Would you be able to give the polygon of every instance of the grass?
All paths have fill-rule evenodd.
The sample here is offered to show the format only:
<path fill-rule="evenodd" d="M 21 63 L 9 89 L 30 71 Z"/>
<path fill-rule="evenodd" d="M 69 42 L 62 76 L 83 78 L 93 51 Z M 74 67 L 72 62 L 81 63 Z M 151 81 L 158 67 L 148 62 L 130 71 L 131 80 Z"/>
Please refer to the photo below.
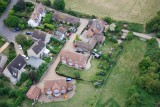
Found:
<path fill-rule="evenodd" d="M 75 74 L 73 73 L 78 72 L 80 73 L 80 78 L 87 81 L 90 81 L 94 79 L 97 72 L 100 71 L 102 71 L 97 67 L 100 62 L 100 60 L 94 59 L 92 59 L 91 62 L 92 67 L 88 70 L 84 70 L 76 69 L 72 67 L 68 67 L 68 66 L 62 64 L 62 66 L 61 64 L 57 72 L 64 75 L 71 77 L 74 77 L 75 79 Z"/>
<path fill-rule="evenodd" d="M 77 81 L 76 85 L 77 89 L 76 88 L 76 93 L 73 98 L 68 100 L 69 101 L 59 102 L 45 103 L 43 104 L 39 103 L 34 106 L 36 107 L 77 107 L 75 106 L 80 107 L 93 107 L 93 105 L 99 92 L 100 91 L 95 91 L 97 90 L 93 87 L 94 86 L 88 83 Z M 23 107 L 30 107 L 32 102 L 29 100 L 25 100 L 23 103 Z"/>
<path fill-rule="evenodd" d="M 127 94 L 128 89 L 132 84 L 133 78 L 137 76 L 139 73 L 138 64 L 141 59 L 143 59 L 145 51 L 146 51 L 146 46 L 145 42 L 143 42 L 137 39 L 134 39 L 125 46 L 125 50 L 122 54 L 118 60 L 117 65 L 112 69 L 112 73 L 110 75 L 106 84 L 103 89 L 103 94 L 100 95 L 100 99 L 98 100 L 97 107 L 104 107 L 104 106 L 108 107 L 110 105 L 117 105 L 114 107 L 124 107 L 125 102 Z M 109 101 L 110 100 L 112 101 Z"/>
<path fill-rule="evenodd" d="M 0 47 L 2 47 L 6 41 L 0 34 Z"/>
<path fill-rule="evenodd" d="M 111 17 L 116 20 L 123 21 L 133 22 L 138 23 L 145 23 L 156 15 L 156 12 L 160 10 L 159 3 L 160 5 L 160 0 L 118 0 L 120 1 L 114 0 L 65 0 L 67 10 L 69 8 L 73 10 L 91 15 L 93 14 L 99 17 L 103 17 L 107 16 Z"/>

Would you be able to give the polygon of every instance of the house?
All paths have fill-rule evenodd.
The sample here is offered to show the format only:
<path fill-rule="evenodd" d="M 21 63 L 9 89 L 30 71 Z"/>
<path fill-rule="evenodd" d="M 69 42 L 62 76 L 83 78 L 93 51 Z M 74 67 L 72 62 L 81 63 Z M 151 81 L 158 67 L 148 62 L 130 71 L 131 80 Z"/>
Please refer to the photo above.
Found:
<path fill-rule="evenodd" d="M 38 69 L 40 65 L 41 65 L 46 62 L 41 59 L 31 56 L 29 59 L 28 61 L 27 59 L 27 65 L 30 65 L 36 69 Z"/>
<path fill-rule="evenodd" d="M 101 35 L 96 35 L 92 37 L 88 42 L 80 41 L 75 41 L 74 46 L 80 48 L 84 51 L 90 51 L 95 47 L 97 43 L 100 44 L 102 44 L 104 42 L 105 38 L 105 36 Z"/>
<path fill-rule="evenodd" d="M 74 46 L 80 48 L 85 51 L 90 51 L 94 48 L 97 43 L 97 40 L 95 38 L 91 38 L 89 41 L 89 42 L 80 41 L 76 41 L 74 44 Z"/>
<path fill-rule="evenodd" d="M 3 73 L 6 77 L 8 77 L 13 84 L 17 84 L 15 83 L 20 79 L 21 75 L 21 74 L 24 70 L 24 68 L 26 64 L 26 62 L 23 56 L 19 54 L 14 60 L 13 58 L 13 60 L 5 69 Z"/>
<path fill-rule="evenodd" d="M 86 56 L 82 54 L 74 52 L 71 52 L 67 50 L 66 52 L 66 50 L 62 50 L 60 54 L 60 58 L 62 63 L 67 65 L 70 66 L 81 69 L 84 69 L 86 65 L 88 60 L 88 56 Z"/>
<path fill-rule="evenodd" d="M 34 10 L 28 22 L 28 25 L 32 27 L 37 27 L 40 23 L 42 19 L 42 17 L 46 16 L 45 15 L 45 7 L 41 4 L 43 3 L 38 3 L 40 4 L 36 3 L 34 9 Z"/>
<path fill-rule="evenodd" d="M 56 32 L 54 36 L 53 34 L 53 37 L 59 40 L 63 40 L 64 38 L 67 34 L 67 29 L 66 29 L 63 27 L 59 27 Z"/>
<path fill-rule="evenodd" d="M 33 57 L 31 56 L 38 58 L 42 58 L 43 55 L 45 50 L 46 50 L 46 46 L 44 42 L 40 39 L 34 43 L 27 51 L 29 57 Z"/>
<path fill-rule="evenodd" d="M 35 101 L 36 99 L 37 101 L 41 93 L 41 90 L 38 86 L 34 85 L 32 86 L 31 86 L 26 95 L 27 97 L 28 98 Z"/>
<path fill-rule="evenodd" d="M 33 41 L 36 41 L 40 39 L 41 40 L 46 44 L 50 41 L 51 36 L 48 34 L 42 31 L 36 29 L 36 30 L 33 31 L 32 37 Z"/>
<path fill-rule="evenodd" d="M 0 74 L 2 74 L 7 61 L 7 56 L 1 54 L 0 57 Z"/>
<path fill-rule="evenodd" d="M 73 86 L 72 82 L 67 82 L 65 78 L 61 79 L 53 80 L 46 80 L 44 84 L 44 91 L 46 95 L 50 95 L 56 97 L 58 97 L 68 92 L 68 91 L 72 91 L 73 90 Z"/>
<path fill-rule="evenodd" d="M 105 29 L 105 24 L 107 24 L 103 21 L 99 19 L 95 19 L 97 20 L 89 21 L 87 26 L 88 30 L 86 34 L 87 37 L 90 38 L 97 34 L 102 34 Z"/>
<path fill-rule="evenodd" d="M 56 11 L 53 15 L 53 18 L 51 19 L 56 20 L 63 23 L 71 24 L 75 25 L 80 23 L 80 19 L 76 17 L 63 13 L 57 11 L 57 13 Z"/>

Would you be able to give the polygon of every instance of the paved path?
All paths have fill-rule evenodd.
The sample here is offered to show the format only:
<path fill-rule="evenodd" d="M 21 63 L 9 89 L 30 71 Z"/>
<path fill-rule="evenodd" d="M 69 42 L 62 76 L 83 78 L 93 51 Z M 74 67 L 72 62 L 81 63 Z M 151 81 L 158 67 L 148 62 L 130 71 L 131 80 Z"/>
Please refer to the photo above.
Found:
<path fill-rule="evenodd" d="M 0 49 L 0 53 L 2 53 L 9 45 L 9 43 L 7 41 Z"/>
<path fill-rule="evenodd" d="M 19 54 L 24 55 L 23 49 L 20 50 L 18 47 L 18 45 L 15 41 L 14 44 L 14 45 L 16 52 L 17 57 Z"/>
<path fill-rule="evenodd" d="M 8 28 L 8 27 L 4 25 L 3 20 L 6 19 L 7 15 L 8 17 L 9 10 L 11 10 L 14 4 L 15 5 L 17 2 L 17 0 L 11 0 L 11 2 L 7 8 L 1 16 L 0 19 L 0 35 L 2 36 L 10 42 L 13 42 L 15 40 L 15 36 L 21 32 L 14 32 L 9 29 Z"/>
<path fill-rule="evenodd" d="M 60 61 L 60 54 L 58 54 L 52 65 L 50 65 L 49 69 L 47 71 L 41 79 L 39 83 L 38 82 L 38 86 L 42 89 L 42 92 L 44 88 L 44 84 L 45 80 L 51 80 L 55 79 L 64 78 L 64 77 L 58 75 L 55 70 Z M 88 23 L 88 20 L 84 19 L 79 20 L 81 21 L 81 24 L 78 29 L 76 33 L 73 33 L 70 37 L 70 38 L 66 43 L 63 48 L 63 49 L 73 51 L 74 49 L 73 44 L 73 40 L 74 42 L 75 36 L 76 34 L 80 35 L 80 34 L 84 28 L 85 28 Z"/>
<path fill-rule="evenodd" d="M 133 32 L 134 35 L 141 38 L 145 39 L 149 39 L 153 38 L 153 35 L 151 34 L 145 34 L 141 33 Z M 159 44 L 160 46 L 160 39 L 156 38 Z M 125 31 L 130 32 L 128 30 L 124 30 L 124 29 L 121 31 Z"/>

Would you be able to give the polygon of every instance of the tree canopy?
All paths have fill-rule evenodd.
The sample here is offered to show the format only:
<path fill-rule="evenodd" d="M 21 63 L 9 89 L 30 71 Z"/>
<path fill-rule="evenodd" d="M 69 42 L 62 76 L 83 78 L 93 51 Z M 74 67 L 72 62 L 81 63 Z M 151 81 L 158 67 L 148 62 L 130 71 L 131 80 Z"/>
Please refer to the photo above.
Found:
<path fill-rule="evenodd" d="M 64 10 L 65 8 L 65 4 L 64 0 L 54 0 L 53 5 L 53 7 L 57 10 Z"/>

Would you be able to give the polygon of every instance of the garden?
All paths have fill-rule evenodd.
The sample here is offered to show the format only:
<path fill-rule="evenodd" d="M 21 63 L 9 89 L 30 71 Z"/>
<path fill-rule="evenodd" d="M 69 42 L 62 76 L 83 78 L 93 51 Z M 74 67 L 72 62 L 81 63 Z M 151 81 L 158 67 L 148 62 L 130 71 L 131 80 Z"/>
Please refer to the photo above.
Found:
<path fill-rule="evenodd" d="M 66 41 L 64 40 L 65 41 L 61 41 L 52 37 L 51 36 L 50 42 L 49 42 L 47 47 L 51 52 L 52 54 L 56 54 L 60 52 L 61 48 L 62 48 Z"/>
<path fill-rule="evenodd" d="M 5 44 L 6 40 L 0 35 L 0 47 L 1 47 Z"/>

